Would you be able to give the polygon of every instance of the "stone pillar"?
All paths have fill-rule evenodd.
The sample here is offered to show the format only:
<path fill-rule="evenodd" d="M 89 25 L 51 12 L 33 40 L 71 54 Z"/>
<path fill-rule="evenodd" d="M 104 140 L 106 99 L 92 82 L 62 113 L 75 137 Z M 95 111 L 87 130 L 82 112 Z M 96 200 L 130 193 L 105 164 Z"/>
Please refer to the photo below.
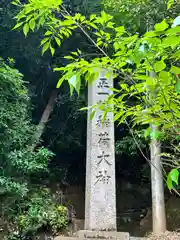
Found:
<path fill-rule="evenodd" d="M 85 214 L 85 230 L 108 231 L 116 231 L 116 197 L 115 174 L 115 161 L 114 138 L 114 128 L 113 113 L 109 112 L 105 121 L 103 123 L 102 116 L 102 111 L 98 110 L 91 121 L 90 118 L 92 110 L 88 110 L 87 137 L 87 148 L 86 171 L 86 179 Z M 112 92 L 109 88 L 113 88 L 113 80 L 111 75 L 107 80 L 106 74 L 107 72 L 106 70 L 102 70 L 99 74 L 97 80 L 90 84 L 88 90 L 88 106 L 91 106 L 107 99 Z"/>

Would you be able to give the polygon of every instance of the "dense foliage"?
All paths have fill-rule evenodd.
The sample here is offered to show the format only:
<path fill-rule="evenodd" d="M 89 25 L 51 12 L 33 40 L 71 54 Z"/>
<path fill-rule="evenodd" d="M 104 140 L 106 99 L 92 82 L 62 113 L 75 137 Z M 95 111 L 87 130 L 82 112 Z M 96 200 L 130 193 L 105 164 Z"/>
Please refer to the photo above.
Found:
<path fill-rule="evenodd" d="M 58 208 L 57 202 L 53 202 L 48 193 L 44 188 L 40 191 L 38 186 L 38 182 L 34 180 L 39 176 L 42 176 L 43 172 L 48 172 L 48 165 L 50 160 L 54 154 L 47 149 L 43 147 L 33 150 L 31 149 L 32 137 L 35 127 L 30 123 L 29 108 L 30 106 L 27 91 L 22 78 L 23 76 L 15 69 L 9 66 L 1 59 L 0 62 L 0 93 L 1 97 L 0 102 L 0 127 L 1 131 L 0 150 L 0 162 L 1 166 L 0 173 L 1 217 L 8 220 L 7 226 L 11 236 L 15 230 L 18 239 L 20 238 L 19 234 L 25 234 L 29 233 L 33 234 L 41 227 L 47 224 L 56 230 L 66 226 L 67 214 L 64 209 Z"/>
<path fill-rule="evenodd" d="M 125 122 L 132 132 L 131 124 L 127 120 L 130 116 L 133 126 L 140 125 L 145 127 L 145 136 L 149 136 L 152 139 L 170 139 L 172 134 L 176 136 L 175 141 L 179 139 L 179 129 L 180 113 L 178 108 L 180 101 L 179 95 L 180 82 L 178 76 L 180 69 L 178 66 L 179 56 L 179 45 L 180 41 L 179 34 L 179 23 L 175 18 L 174 22 L 170 19 L 161 21 L 160 23 L 155 24 L 153 31 L 147 32 L 142 36 L 137 33 L 133 35 L 129 34 L 123 26 L 118 26 L 116 22 L 113 22 L 113 17 L 103 12 L 98 16 L 94 14 L 90 16 L 89 20 L 79 13 L 71 16 L 62 4 L 62 1 L 51 1 L 41 6 L 32 1 L 26 4 L 17 16 L 17 23 L 15 29 L 23 25 L 24 34 L 27 35 L 30 29 L 33 31 L 41 26 L 45 26 L 46 30 L 44 34 L 44 38 L 41 42 L 42 49 L 42 53 L 50 49 L 52 56 L 56 52 L 52 45 L 54 40 L 60 46 L 62 41 L 68 38 L 72 35 L 74 30 L 79 28 L 88 38 L 92 43 L 104 56 L 102 57 L 89 59 L 82 57 L 83 53 L 80 49 L 65 58 L 73 62 L 63 67 L 56 67 L 54 71 L 63 71 L 63 76 L 58 82 L 57 87 L 59 88 L 64 81 L 68 81 L 71 95 L 75 89 L 79 95 L 82 78 L 83 76 L 87 82 L 91 82 L 97 77 L 98 71 L 94 73 L 94 68 L 99 69 L 103 68 L 107 69 L 107 76 L 112 72 L 114 78 L 119 78 L 119 84 L 120 88 L 113 89 L 117 94 L 112 95 L 107 102 L 98 107 L 105 111 L 105 116 L 111 108 L 111 105 L 115 106 L 113 110 L 115 114 L 115 120 L 121 123 Z M 179 174 L 178 169 L 173 169 L 170 173 L 167 183 L 169 188 L 172 189 L 172 182 L 178 183 Z M 147 28 L 152 29 L 153 24 L 151 19 L 147 15 Z M 95 37 L 92 38 L 89 29 L 92 33 L 95 29 Z M 61 18 L 55 17 L 57 12 L 63 17 Z M 40 13 L 41 9 L 45 10 L 43 16 Z M 168 3 L 168 9 L 173 5 Z M 150 127 L 146 128 L 149 123 Z M 180 147 L 176 146 L 176 149 Z"/>
<path fill-rule="evenodd" d="M 165 0 L 136 0 L 138 1 L 132 0 L 116 0 L 118 1 L 112 0 L 103 0 L 102 2 L 107 12 L 114 16 L 115 20 L 120 24 L 126 27 L 127 30 L 134 33 L 137 32 L 141 33 L 141 34 L 147 31 L 147 21 L 151 19 L 155 22 L 160 22 L 164 17 L 167 18 L 171 18 L 176 17 L 179 12 L 180 8 L 180 6 L 175 3 L 179 1 L 175 1 L 171 0 L 167 3 L 168 2 Z"/>

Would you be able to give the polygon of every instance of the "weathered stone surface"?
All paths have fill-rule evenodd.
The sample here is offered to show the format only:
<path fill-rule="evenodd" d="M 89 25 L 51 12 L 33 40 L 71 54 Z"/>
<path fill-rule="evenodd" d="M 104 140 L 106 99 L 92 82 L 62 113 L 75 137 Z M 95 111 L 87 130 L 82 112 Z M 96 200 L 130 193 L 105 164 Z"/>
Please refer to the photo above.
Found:
<path fill-rule="evenodd" d="M 148 238 L 138 237 L 130 237 L 130 240 L 148 240 Z"/>
<path fill-rule="evenodd" d="M 129 237 L 129 233 L 121 232 L 101 231 L 95 231 L 81 230 L 83 231 L 79 231 L 78 234 L 79 239 L 85 239 L 83 238 L 90 239 L 114 239 L 125 240 L 129 240 L 130 236 Z"/>
<path fill-rule="evenodd" d="M 58 236 L 53 239 L 55 240 L 78 240 L 78 238 L 76 237 L 72 237 L 62 236 Z"/>
<path fill-rule="evenodd" d="M 115 174 L 114 139 L 114 130 L 113 113 L 109 112 L 106 119 L 104 123 L 102 121 L 102 112 L 99 110 L 97 110 L 92 120 L 90 120 L 91 113 L 92 110 L 88 110 L 87 137 L 87 149 L 86 172 L 86 190 L 85 213 L 85 229 L 90 230 L 116 230 L 116 205 L 115 182 Z M 106 78 L 107 71 L 103 70 L 102 69 L 97 80 L 93 82 L 93 84 L 89 85 L 88 94 L 88 105 L 91 106 L 101 102 L 105 101 L 112 92 L 110 90 L 113 86 L 113 81 L 112 77 Z"/>
<path fill-rule="evenodd" d="M 87 239 L 87 238 L 80 237 L 82 238 L 72 237 L 67 237 L 59 236 L 53 239 L 56 240 L 92 240 L 91 238 Z M 135 237 L 123 238 L 124 237 L 123 235 L 119 235 L 119 237 L 117 238 L 110 238 L 108 239 L 113 239 L 126 240 L 124 239 L 131 240 L 149 240 L 146 238 Z M 94 240 L 101 240 L 104 238 L 94 238 Z"/>

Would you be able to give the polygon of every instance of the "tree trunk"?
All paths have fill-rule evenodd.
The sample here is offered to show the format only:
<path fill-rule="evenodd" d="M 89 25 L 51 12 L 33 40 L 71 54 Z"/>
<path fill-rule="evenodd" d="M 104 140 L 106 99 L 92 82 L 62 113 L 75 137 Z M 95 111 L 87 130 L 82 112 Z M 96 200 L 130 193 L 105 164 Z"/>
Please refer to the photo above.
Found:
<path fill-rule="evenodd" d="M 37 130 L 34 135 L 33 138 L 33 140 L 32 149 L 36 148 L 35 147 L 39 142 L 44 130 L 45 126 L 47 123 L 53 108 L 55 101 L 57 97 L 57 90 L 54 90 L 51 95 L 49 100 L 43 113 L 40 121 L 38 127 L 37 125 Z"/>
<path fill-rule="evenodd" d="M 156 139 L 152 138 L 151 141 L 150 147 L 151 167 L 151 180 L 152 200 L 152 219 L 153 233 L 157 235 L 159 235 L 164 232 L 166 231 L 166 214 L 165 210 L 164 189 L 164 184 L 162 171 L 161 160 L 160 153 L 161 155 L 161 146 L 160 142 Z M 152 133 L 157 132 L 158 128 L 155 124 L 155 123 L 151 125 Z M 155 77 L 155 73 L 152 72 L 149 74 L 151 77 Z M 153 99 L 153 93 L 151 93 L 152 97 Z"/>
<path fill-rule="evenodd" d="M 161 159 L 160 155 L 161 151 L 161 147 L 160 142 L 154 139 L 152 139 L 150 147 L 151 155 L 151 179 L 152 199 L 152 218 L 153 232 L 158 235 L 166 231 L 166 217 L 165 208 L 164 193 L 163 176 L 162 174 Z M 152 127 L 152 131 L 157 131 L 157 128 L 154 124 Z"/>
<path fill-rule="evenodd" d="M 151 168 L 151 181 L 152 201 L 152 223 L 153 229 L 152 229 L 154 234 L 159 235 L 167 230 L 166 229 L 166 213 L 165 209 L 164 188 L 164 184 L 162 171 L 161 160 L 160 153 L 161 155 L 161 145 L 159 141 L 155 138 L 151 138 L 150 148 Z M 147 31 L 152 30 L 153 30 L 154 20 L 151 18 L 147 20 Z M 151 125 L 152 133 L 159 131 L 158 130 L 158 128 L 155 123 Z M 154 78 L 156 74 L 154 73 L 156 72 L 152 71 L 149 74 L 150 77 Z M 157 93 L 151 92 L 149 97 L 153 99 L 153 96 Z"/>

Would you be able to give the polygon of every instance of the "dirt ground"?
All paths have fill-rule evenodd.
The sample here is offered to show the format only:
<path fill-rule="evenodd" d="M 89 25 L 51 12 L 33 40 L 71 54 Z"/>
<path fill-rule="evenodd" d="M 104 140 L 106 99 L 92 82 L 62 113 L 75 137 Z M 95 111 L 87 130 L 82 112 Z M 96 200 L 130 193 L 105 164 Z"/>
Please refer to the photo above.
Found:
<path fill-rule="evenodd" d="M 148 240 L 180 240 L 180 232 L 170 232 L 168 231 L 166 232 L 162 235 L 157 237 L 157 236 L 150 235 L 148 236 Z"/>

